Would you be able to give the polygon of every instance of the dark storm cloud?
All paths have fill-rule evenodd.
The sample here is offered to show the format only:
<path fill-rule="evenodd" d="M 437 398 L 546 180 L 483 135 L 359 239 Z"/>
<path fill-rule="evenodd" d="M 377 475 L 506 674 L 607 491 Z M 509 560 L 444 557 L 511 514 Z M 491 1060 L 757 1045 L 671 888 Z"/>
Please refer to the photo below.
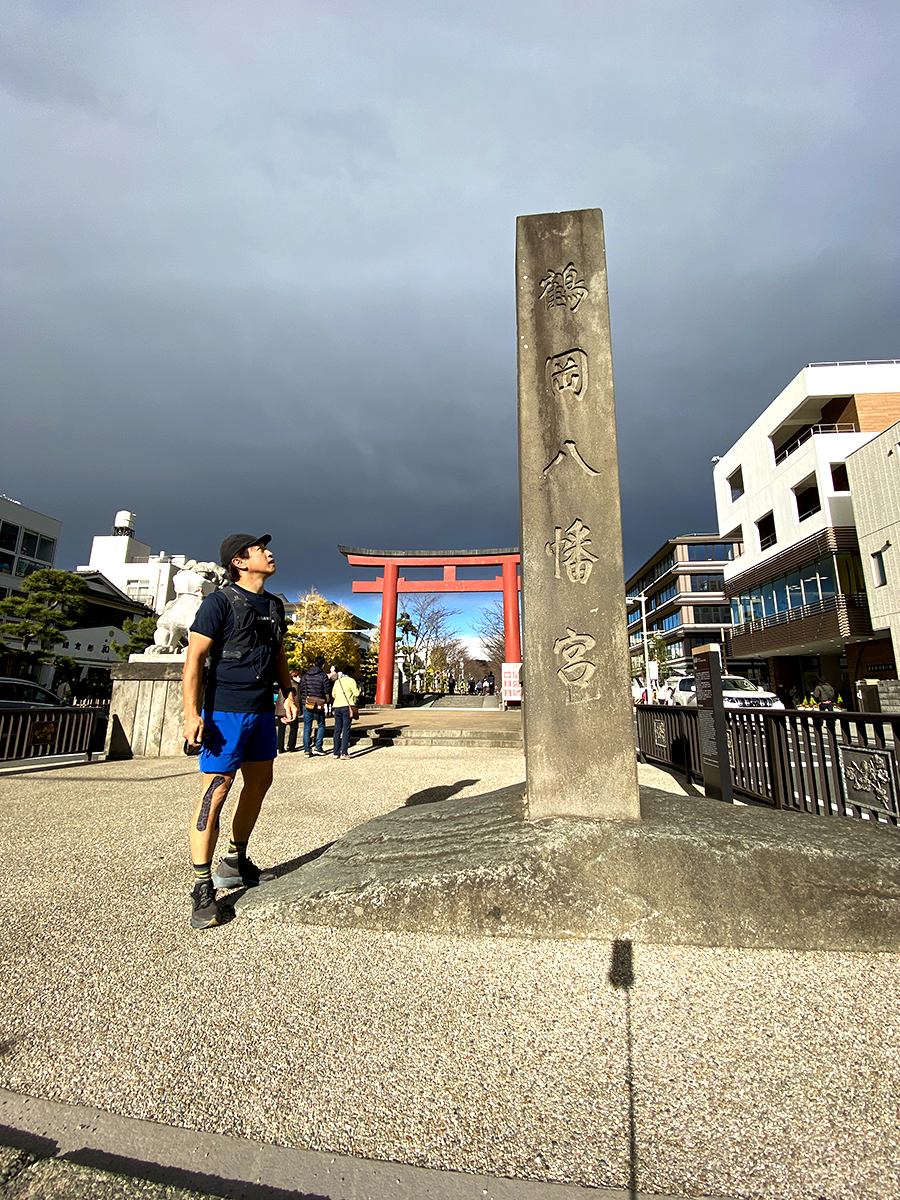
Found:
<path fill-rule="evenodd" d="M 898 355 L 898 245 L 897 12 L 889 4 L 602 4 L 541 0 L 474 10 L 470 4 L 300 5 L 283 1 L 124 5 L 34 2 L 6 15 L 0 70 L 0 147 L 6 171 L 3 354 L 8 395 L 1 490 L 64 520 L 63 556 L 74 566 L 121 506 L 139 512 L 138 535 L 160 549 L 210 555 L 227 529 L 262 526 L 277 537 L 280 587 L 348 591 L 349 573 L 334 546 L 501 546 L 517 543 L 513 243 L 516 214 L 600 205 L 606 216 L 627 563 L 630 570 L 670 535 L 715 528 L 709 467 L 807 361 Z"/>

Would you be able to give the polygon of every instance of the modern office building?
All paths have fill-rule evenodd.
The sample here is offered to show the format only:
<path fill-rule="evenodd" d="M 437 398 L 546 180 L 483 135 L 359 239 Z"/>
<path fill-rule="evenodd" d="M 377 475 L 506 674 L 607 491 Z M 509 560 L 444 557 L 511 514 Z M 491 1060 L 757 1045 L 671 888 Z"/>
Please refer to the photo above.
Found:
<path fill-rule="evenodd" d="M 742 546 L 742 553 L 724 565 L 725 586 L 732 608 L 731 655 L 760 657 L 768 661 L 770 689 L 786 693 L 793 687 L 808 693 L 819 675 L 829 681 L 851 704 L 856 680 L 872 670 L 887 670 L 894 657 L 889 639 L 873 636 L 846 460 L 900 418 L 900 359 L 877 362 L 813 363 L 802 370 L 715 465 L 714 481 L 719 530 L 724 538 Z"/>
<path fill-rule="evenodd" d="M 871 623 L 876 634 L 887 629 L 891 635 L 893 658 L 891 662 L 870 663 L 868 673 L 870 677 L 896 678 L 900 654 L 900 421 L 849 456 L 846 461 Z"/>
<path fill-rule="evenodd" d="M 6 496 L 0 496 L 0 599 L 20 590 L 22 581 L 35 571 L 54 567 L 62 525 L 60 521 L 30 509 Z"/>
<path fill-rule="evenodd" d="M 666 643 L 666 663 L 674 671 L 690 671 L 693 665 L 692 652 L 695 647 L 711 643 L 724 644 L 731 625 L 731 609 L 725 596 L 724 568 L 741 554 L 741 543 L 712 534 L 697 534 L 670 538 L 626 583 L 626 605 L 632 677 L 643 680 L 644 672 L 642 611 L 640 599 L 643 595 L 648 635 L 658 634 Z"/>

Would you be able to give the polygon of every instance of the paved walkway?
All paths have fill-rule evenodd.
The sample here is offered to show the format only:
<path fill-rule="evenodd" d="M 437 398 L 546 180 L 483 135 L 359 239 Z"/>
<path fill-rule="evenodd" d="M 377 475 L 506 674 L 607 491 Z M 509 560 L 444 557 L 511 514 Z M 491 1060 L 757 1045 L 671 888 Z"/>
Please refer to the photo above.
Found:
<path fill-rule="evenodd" d="M 531 1198 L 522 1181 L 637 1190 L 648 1195 L 893 1200 L 900 1192 L 896 1112 L 900 1081 L 897 1005 L 900 959 L 886 954 L 637 947 L 631 987 L 625 987 L 608 942 L 588 939 L 490 938 L 284 925 L 239 919 L 200 934 L 188 926 L 185 826 L 197 792 L 196 767 L 185 758 L 88 765 L 0 779 L 6 846 L 0 889 L 0 1086 L 17 1095 L 88 1108 L 149 1125 L 245 1142 L 251 1163 L 265 1146 L 439 1171 L 438 1184 L 463 1178 L 461 1195 Z M 301 865 L 343 832 L 420 796 L 473 796 L 522 781 L 524 760 L 516 750 L 411 749 L 362 750 L 347 762 L 284 755 L 253 844 L 255 857 L 284 871 Z M 226 1178 L 231 1160 L 204 1144 L 206 1182 L 182 1175 L 169 1180 L 219 1195 L 255 1195 Z M 306 1192 L 342 1200 L 412 1195 L 383 1175 L 356 1191 L 333 1177 Z M 21 1172 L 6 1187 L 9 1196 L 81 1194 Z M 681 791 L 667 775 L 642 767 L 643 781 Z M 267 1200 L 286 1195 L 283 1183 L 269 1176 Z M 83 1110 L 84 1141 L 100 1119 Z"/>

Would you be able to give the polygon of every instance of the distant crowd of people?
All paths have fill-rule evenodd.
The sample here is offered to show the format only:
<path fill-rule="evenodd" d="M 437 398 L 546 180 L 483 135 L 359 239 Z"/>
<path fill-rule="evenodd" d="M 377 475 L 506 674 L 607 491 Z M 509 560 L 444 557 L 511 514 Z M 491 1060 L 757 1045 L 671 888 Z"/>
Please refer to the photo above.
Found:
<path fill-rule="evenodd" d="M 496 686 L 495 677 L 492 670 L 478 682 L 473 676 L 464 682 L 464 690 L 460 694 L 491 696 L 495 694 Z M 457 691 L 458 682 L 454 676 L 450 675 L 447 680 L 448 695 L 454 695 Z"/>

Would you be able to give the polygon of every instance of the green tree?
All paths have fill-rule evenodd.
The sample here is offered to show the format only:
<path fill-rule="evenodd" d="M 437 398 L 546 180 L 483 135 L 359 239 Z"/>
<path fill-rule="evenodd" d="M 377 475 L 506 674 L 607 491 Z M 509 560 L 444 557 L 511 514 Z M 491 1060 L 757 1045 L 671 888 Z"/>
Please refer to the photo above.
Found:
<path fill-rule="evenodd" d="M 77 618 L 85 609 L 87 602 L 87 588 L 83 579 L 76 573 L 50 569 L 43 569 L 34 572 L 23 581 L 21 594 L 12 596 L 0 601 L 0 619 L 0 640 L 10 650 L 44 663 L 52 663 L 64 656 L 53 649 L 63 640 L 61 635 L 64 631 L 75 627 Z"/>
<path fill-rule="evenodd" d="M 312 665 L 316 657 L 321 656 L 329 667 L 333 664 L 342 670 L 358 671 L 361 659 L 360 651 L 352 632 L 355 628 L 352 614 L 344 606 L 328 601 L 314 587 L 306 595 L 298 597 L 301 608 L 288 628 L 285 639 L 285 651 L 288 663 L 293 673 L 300 674 Z"/>
<path fill-rule="evenodd" d="M 114 652 L 121 660 L 128 661 L 129 655 L 142 653 L 153 641 L 158 618 L 155 615 L 151 617 L 144 617 L 137 621 L 126 619 L 123 624 L 123 631 L 130 636 L 130 641 L 126 644 L 112 643 Z"/>
<path fill-rule="evenodd" d="M 656 660 L 659 665 L 659 682 L 663 683 L 668 679 L 672 671 L 668 661 L 668 650 L 666 640 L 658 633 L 651 633 L 648 638 L 648 653 L 651 661 Z"/>

